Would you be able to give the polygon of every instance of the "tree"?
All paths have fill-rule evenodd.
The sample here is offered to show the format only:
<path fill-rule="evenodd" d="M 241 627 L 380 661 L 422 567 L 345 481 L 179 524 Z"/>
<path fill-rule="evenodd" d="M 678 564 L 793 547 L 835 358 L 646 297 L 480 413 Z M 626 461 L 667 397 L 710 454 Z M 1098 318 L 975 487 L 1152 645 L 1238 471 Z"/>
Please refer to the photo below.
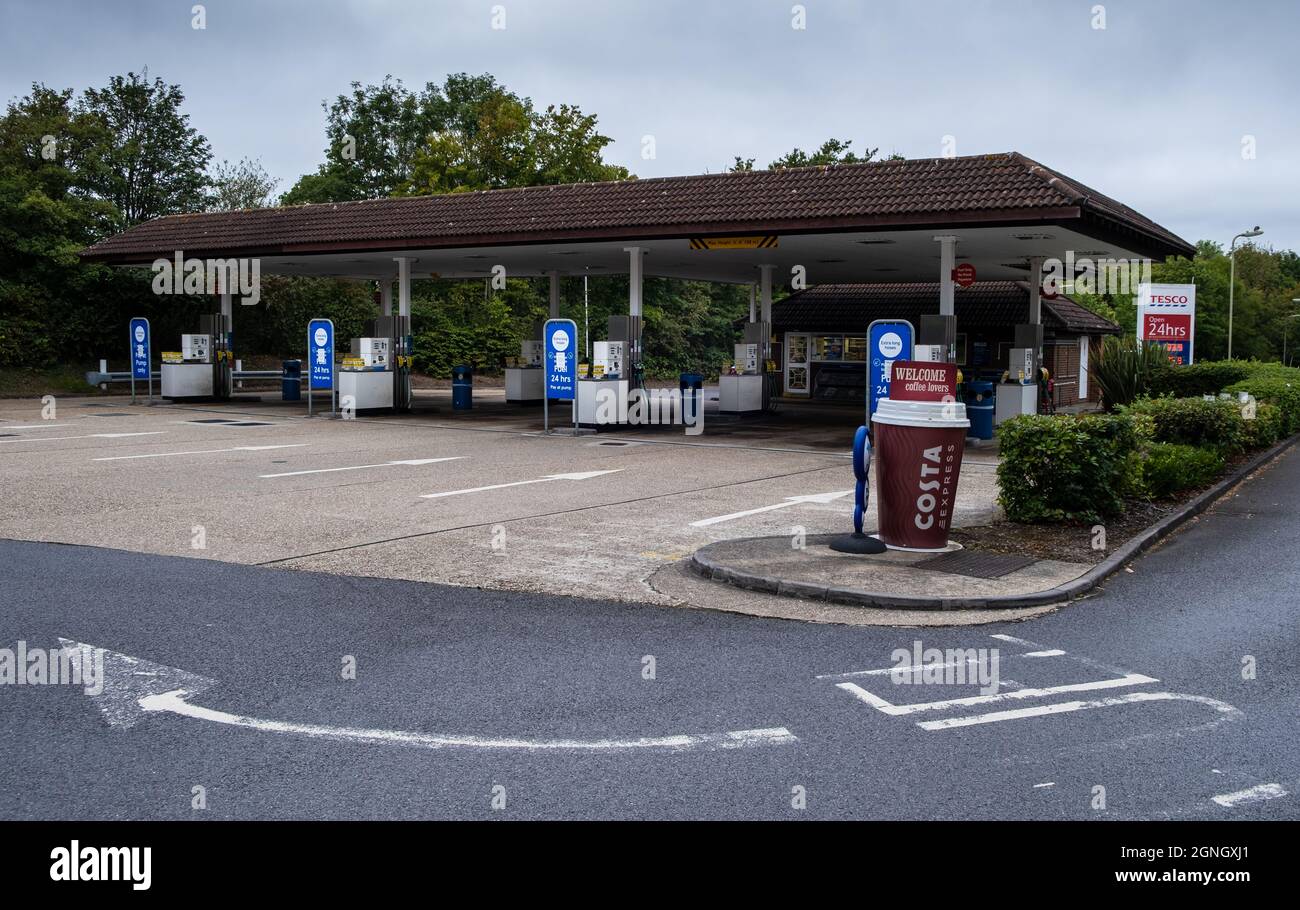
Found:
<path fill-rule="evenodd" d="M 224 160 L 213 169 L 210 179 L 211 189 L 207 206 L 209 210 L 224 211 L 274 206 L 273 194 L 280 181 L 270 176 L 258 160 L 245 158 L 234 164 Z"/>
<path fill-rule="evenodd" d="M 389 76 L 378 86 L 353 83 L 351 93 L 326 104 L 328 145 L 326 159 L 315 174 L 305 175 L 282 197 L 285 204 L 346 200 L 627 178 L 627 170 L 602 162 L 601 153 L 611 140 L 597 131 L 596 118 L 571 105 L 552 106 L 538 113 L 529 99 L 506 90 L 492 75 L 449 74 L 442 85 L 427 83 L 422 91 L 414 93 Z"/>
<path fill-rule="evenodd" d="M 797 148 L 773 161 L 768 165 L 768 169 L 776 169 L 845 164 L 865 163 L 876 160 L 879 148 L 868 149 L 863 155 L 859 156 L 850 149 L 852 141 L 830 138 L 811 154 Z M 729 172 L 748 172 L 754 169 L 755 159 L 736 156 L 733 165 L 729 168 Z M 887 160 L 902 160 L 902 155 L 890 154 Z"/>
<path fill-rule="evenodd" d="M 149 81 L 147 70 L 144 75 L 113 76 L 105 89 L 87 89 L 82 96 L 81 110 L 97 118 L 106 133 L 105 141 L 87 157 L 85 180 L 91 193 L 114 204 L 118 212 L 119 230 L 159 216 L 203 209 L 207 181 L 204 173 L 211 156 L 208 141 L 190 126 L 188 116 L 180 111 L 185 96 L 178 85 L 169 85 L 159 78 Z"/>

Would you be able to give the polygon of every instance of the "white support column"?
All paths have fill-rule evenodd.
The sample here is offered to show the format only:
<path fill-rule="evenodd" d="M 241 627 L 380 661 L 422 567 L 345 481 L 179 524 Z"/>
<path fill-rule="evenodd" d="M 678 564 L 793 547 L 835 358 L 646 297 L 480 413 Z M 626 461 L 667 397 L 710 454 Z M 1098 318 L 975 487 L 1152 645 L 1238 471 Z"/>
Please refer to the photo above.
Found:
<path fill-rule="evenodd" d="M 391 279 L 381 279 L 379 283 L 380 289 L 380 297 L 381 315 L 387 317 L 392 316 L 392 283 Z"/>
<path fill-rule="evenodd" d="M 642 315 L 642 249 L 638 247 L 628 247 L 623 250 L 629 253 L 629 316 L 639 317 Z"/>
<path fill-rule="evenodd" d="M 408 257 L 393 257 L 398 265 L 398 316 L 403 317 L 410 317 L 410 267 L 412 259 Z"/>
<path fill-rule="evenodd" d="M 550 282 L 549 291 L 549 315 L 551 319 L 558 319 L 560 316 L 560 277 L 559 272 L 554 270 L 549 273 Z"/>
<path fill-rule="evenodd" d="M 955 294 L 952 273 L 955 266 L 956 255 L 955 250 L 958 237 L 945 235 L 934 237 L 934 241 L 941 243 L 939 289 L 939 315 L 955 315 L 954 300 Z"/>
<path fill-rule="evenodd" d="M 1029 308 L 1028 323 L 1033 324 L 1041 324 L 1041 298 L 1043 257 L 1030 257 L 1029 262 Z"/>
<path fill-rule="evenodd" d="M 752 281 L 749 285 L 749 322 L 753 323 L 757 321 L 756 301 L 756 286 Z"/>
<path fill-rule="evenodd" d="M 770 264 L 760 265 L 760 317 L 761 321 L 770 325 L 772 316 L 772 276 L 775 266 Z"/>

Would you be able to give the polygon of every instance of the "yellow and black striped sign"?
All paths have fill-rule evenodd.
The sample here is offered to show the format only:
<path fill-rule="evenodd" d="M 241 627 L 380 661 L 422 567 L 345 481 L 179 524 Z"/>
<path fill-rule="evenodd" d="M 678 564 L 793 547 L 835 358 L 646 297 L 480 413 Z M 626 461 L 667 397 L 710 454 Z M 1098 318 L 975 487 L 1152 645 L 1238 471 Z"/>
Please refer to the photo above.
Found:
<path fill-rule="evenodd" d="M 759 249 L 773 249 L 777 247 L 779 239 L 777 235 L 756 235 L 749 236 L 698 238 L 691 238 L 689 242 L 691 250 L 736 250 Z"/>

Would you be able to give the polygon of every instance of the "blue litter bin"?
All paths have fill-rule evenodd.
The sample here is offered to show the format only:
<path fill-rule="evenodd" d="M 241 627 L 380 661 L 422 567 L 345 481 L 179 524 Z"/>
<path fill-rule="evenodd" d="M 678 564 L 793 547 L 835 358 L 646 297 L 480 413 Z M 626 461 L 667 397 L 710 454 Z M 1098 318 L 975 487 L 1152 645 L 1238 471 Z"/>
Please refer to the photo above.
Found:
<path fill-rule="evenodd" d="M 682 410 L 683 420 L 690 425 L 694 425 L 703 403 L 702 390 L 704 378 L 702 374 L 689 372 L 682 372 L 679 378 L 679 384 L 682 400 Z"/>
<path fill-rule="evenodd" d="M 986 381 L 971 381 L 966 384 L 966 410 L 970 425 L 970 435 L 979 439 L 992 439 L 994 435 L 995 394 L 994 383 Z"/>
<path fill-rule="evenodd" d="M 452 372 L 452 395 L 453 409 L 460 410 L 472 409 L 472 368 L 467 365 L 454 366 Z"/>
<path fill-rule="evenodd" d="M 302 367 L 301 360 L 286 360 L 282 362 L 282 401 L 301 401 L 301 377 Z"/>

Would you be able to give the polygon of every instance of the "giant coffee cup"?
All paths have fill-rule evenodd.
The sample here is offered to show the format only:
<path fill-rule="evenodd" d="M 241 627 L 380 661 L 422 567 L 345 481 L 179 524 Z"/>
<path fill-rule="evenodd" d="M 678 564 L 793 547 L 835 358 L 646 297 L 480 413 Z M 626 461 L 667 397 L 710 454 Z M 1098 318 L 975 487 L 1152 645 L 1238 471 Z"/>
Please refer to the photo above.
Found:
<path fill-rule="evenodd" d="M 875 431 L 874 453 L 879 523 L 878 537 L 892 549 L 919 551 L 941 551 L 947 547 L 968 423 L 964 405 L 958 402 L 896 401 L 886 398 L 879 401 L 872 421 Z"/>

